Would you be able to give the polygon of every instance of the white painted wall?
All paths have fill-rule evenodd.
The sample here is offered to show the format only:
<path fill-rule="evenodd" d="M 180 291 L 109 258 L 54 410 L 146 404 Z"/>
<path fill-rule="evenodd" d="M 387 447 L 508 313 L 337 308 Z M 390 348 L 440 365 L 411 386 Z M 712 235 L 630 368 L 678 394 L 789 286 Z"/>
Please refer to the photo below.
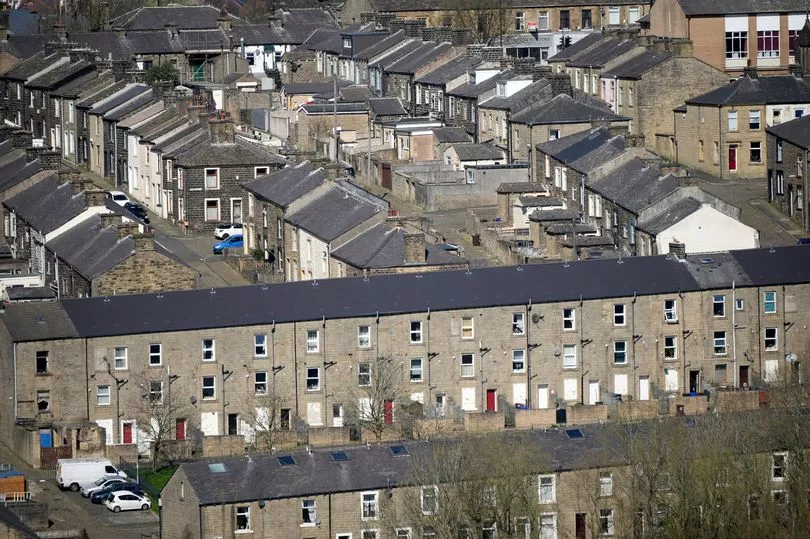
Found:
<path fill-rule="evenodd" d="M 759 247 L 759 236 L 758 231 L 716 210 L 705 203 L 700 209 L 666 230 L 657 235 L 656 242 L 659 254 L 668 252 L 670 242 L 676 239 L 680 242 L 685 244 L 687 253 L 712 252 L 739 249 L 746 249 Z"/>
<path fill-rule="evenodd" d="M 299 265 L 300 271 L 298 280 L 324 279 L 329 277 L 329 260 L 330 252 L 329 245 L 325 242 L 304 230 L 299 228 L 298 241 L 298 249 Z"/>

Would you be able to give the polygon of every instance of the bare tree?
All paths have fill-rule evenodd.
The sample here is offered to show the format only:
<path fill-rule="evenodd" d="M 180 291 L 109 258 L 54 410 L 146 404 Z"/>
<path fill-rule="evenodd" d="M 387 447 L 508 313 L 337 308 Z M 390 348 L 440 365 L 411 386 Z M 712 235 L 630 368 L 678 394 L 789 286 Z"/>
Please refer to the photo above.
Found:
<path fill-rule="evenodd" d="M 255 437 L 254 443 L 256 450 L 271 450 L 277 442 L 290 428 L 289 422 L 292 420 L 288 417 L 282 422 L 282 411 L 286 405 L 283 396 L 266 379 L 263 383 L 255 381 L 256 387 L 246 393 L 241 404 L 241 415 Z"/>
<path fill-rule="evenodd" d="M 140 394 L 135 397 L 133 409 L 137 424 L 137 428 L 151 444 L 153 470 L 169 457 L 170 442 L 174 440 L 176 435 L 177 420 L 189 416 L 190 406 L 179 393 L 172 393 L 171 388 L 172 377 L 162 375 L 154 377 L 142 371 L 137 377 Z"/>
<path fill-rule="evenodd" d="M 443 0 L 446 9 L 452 13 L 453 25 L 458 28 L 470 28 L 477 42 L 486 43 L 491 39 L 501 35 L 507 31 L 508 26 L 506 9 L 509 5 L 501 0 Z"/>
<path fill-rule="evenodd" d="M 380 357 L 359 367 L 367 371 L 358 373 L 358 387 L 351 391 L 349 402 L 346 406 L 346 412 L 347 424 L 372 432 L 377 440 L 381 440 L 385 432 L 399 427 L 394 423 L 394 405 L 403 394 L 402 368 L 389 357 Z"/>

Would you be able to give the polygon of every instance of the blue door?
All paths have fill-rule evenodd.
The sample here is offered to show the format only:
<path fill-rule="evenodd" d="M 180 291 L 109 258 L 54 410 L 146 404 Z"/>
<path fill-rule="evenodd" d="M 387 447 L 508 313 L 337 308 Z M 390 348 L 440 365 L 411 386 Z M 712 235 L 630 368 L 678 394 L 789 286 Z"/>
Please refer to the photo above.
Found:
<path fill-rule="evenodd" d="M 40 448 L 53 448 L 53 443 L 52 432 L 49 430 L 40 430 Z"/>

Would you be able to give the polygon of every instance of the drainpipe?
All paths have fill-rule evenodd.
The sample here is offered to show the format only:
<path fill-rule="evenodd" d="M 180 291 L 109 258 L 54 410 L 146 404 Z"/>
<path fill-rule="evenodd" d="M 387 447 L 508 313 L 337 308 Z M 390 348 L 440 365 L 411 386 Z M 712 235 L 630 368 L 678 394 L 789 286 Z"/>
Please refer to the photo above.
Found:
<path fill-rule="evenodd" d="M 422 366 L 427 368 L 427 403 L 431 402 L 431 367 L 432 358 L 430 350 L 430 309 L 428 308 L 426 324 L 425 339 L 426 337 L 426 356 L 424 361 L 428 364 Z"/>
<path fill-rule="evenodd" d="M 688 337 L 688 330 L 684 329 L 681 336 L 683 345 L 682 348 L 682 378 L 684 381 L 684 391 L 681 393 L 685 393 L 686 386 L 687 382 L 686 371 L 686 340 Z M 678 292 L 681 305 L 681 315 L 680 319 L 684 322 L 682 327 L 686 328 L 686 316 L 685 318 L 686 311 L 684 303 L 685 303 L 685 295 L 682 290 Z"/>
<path fill-rule="evenodd" d="M 723 139 L 722 122 L 722 108 L 718 106 L 718 132 L 719 136 L 718 151 L 718 163 L 719 167 L 720 177 L 722 180 L 724 177 L 723 157 L 724 149 Z M 738 120 L 739 123 L 739 117 Z"/>
<path fill-rule="evenodd" d="M 633 297 L 631 304 L 631 341 L 632 367 L 633 387 L 633 392 L 637 397 L 636 388 L 636 377 L 635 373 L 637 368 L 636 363 L 636 341 L 637 341 L 635 329 L 635 308 L 637 300 L 637 291 L 634 290 Z"/>
<path fill-rule="evenodd" d="M 584 377 L 586 374 L 584 364 L 585 366 L 584 350 L 585 346 L 584 329 L 584 315 L 583 317 L 584 304 L 583 297 L 581 293 L 579 303 L 579 309 L 580 344 L 580 398 L 581 404 L 585 404 L 584 393 Z"/>
<path fill-rule="evenodd" d="M 13 396 L 14 401 L 13 405 L 14 409 L 14 419 L 16 420 L 18 417 L 18 391 L 17 368 L 17 344 L 15 341 L 12 348 L 13 375 L 14 379 Z"/>
<path fill-rule="evenodd" d="M 296 418 L 300 417 L 299 413 L 300 409 L 299 400 L 299 368 L 297 358 L 297 344 L 298 340 L 297 327 L 297 322 L 293 322 L 293 350 L 294 374 L 295 405 L 295 414 Z"/>
<path fill-rule="evenodd" d="M 736 281 L 732 280 L 732 302 L 731 306 L 732 310 L 732 352 L 733 374 L 732 372 L 733 387 L 736 388 L 738 380 L 737 365 L 737 334 L 736 311 Z"/>
<path fill-rule="evenodd" d="M 530 332 L 530 315 L 532 308 L 532 301 L 530 297 L 528 303 L 526 306 L 524 312 L 524 324 L 526 339 L 526 356 L 525 356 L 527 376 L 527 388 L 526 405 L 527 409 L 531 409 L 532 397 L 531 399 L 532 391 L 531 382 L 533 378 L 531 372 L 531 351 L 532 349 L 529 336 Z"/>

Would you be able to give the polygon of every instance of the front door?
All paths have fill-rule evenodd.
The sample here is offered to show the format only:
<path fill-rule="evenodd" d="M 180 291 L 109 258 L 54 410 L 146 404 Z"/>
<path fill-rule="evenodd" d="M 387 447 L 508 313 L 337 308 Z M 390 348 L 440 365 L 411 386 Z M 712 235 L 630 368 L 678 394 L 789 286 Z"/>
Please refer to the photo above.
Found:
<path fill-rule="evenodd" d="M 543 384 L 538 386 L 538 409 L 545 409 L 549 408 L 549 389 L 547 385 Z"/>
<path fill-rule="evenodd" d="M 586 539 L 587 535 L 586 518 L 587 515 L 584 513 L 576 513 L 575 520 L 575 539 Z"/>
<path fill-rule="evenodd" d="M 445 402 L 446 396 L 442 393 L 436 395 L 436 417 L 444 417 L 445 413 Z"/>
<path fill-rule="evenodd" d="M 384 403 L 384 421 L 387 425 L 393 423 L 393 401 L 387 399 Z"/>
<path fill-rule="evenodd" d="M 665 390 L 669 392 L 674 392 L 678 391 L 679 384 L 678 381 L 678 371 L 673 368 L 666 368 L 664 371 L 665 381 Z"/>
<path fill-rule="evenodd" d="M 641 376 L 639 379 L 639 400 L 645 401 L 650 399 L 650 381 L 648 376 Z"/>
<path fill-rule="evenodd" d="M 589 391 L 589 404 L 594 405 L 600 400 L 600 396 L 599 381 L 589 381 L 588 389 Z"/>
<path fill-rule="evenodd" d="M 728 168 L 730 172 L 735 172 L 737 169 L 737 154 L 738 148 L 735 144 L 728 147 Z"/>
<path fill-rule="evenodd" d="M 497 394 L 497 390 L 493 389 L 488 389 L 486 392 L 486 411 L 491 412 L 496 412 Z"/>
<path fill-rule="evenodd" d="M 228 435 L 238 435 L 238 414 L 232 413 L 228 413 Z"/>
<path fill-rule="evenodd" d="M 700 370 L 689 370 L 689 392 L 693 394 L 697 394 L 700 390 Z"/>
<path fill-rule="evenodd" d="M 176 435 L 175 440 L 186 440 L 186 419 L 176 419 Z"/>
<path fill-rule="evenodd" d="M 343 427 L 343 404 L 333 404 L 332 409 L 333 427 Z"/>
<path fill-rule="evenodd" d="M 123 435 L 122 440 L 123 444 L 133 444 L 133 423 L 128 422 L 123 424 Z"/>
<path fill-rule="evenodd" d="M 739 383 L 740 387 L 748 387 L 749 383 L 749 366 L 739 366 Z"/>
<path fill-rule="evenodd" d="M 242 199 L 241 198 L 237 199 L 231 199 L 231 210 L 232 222 L 237 223 L 243 223 L 242 210 Z"/>

